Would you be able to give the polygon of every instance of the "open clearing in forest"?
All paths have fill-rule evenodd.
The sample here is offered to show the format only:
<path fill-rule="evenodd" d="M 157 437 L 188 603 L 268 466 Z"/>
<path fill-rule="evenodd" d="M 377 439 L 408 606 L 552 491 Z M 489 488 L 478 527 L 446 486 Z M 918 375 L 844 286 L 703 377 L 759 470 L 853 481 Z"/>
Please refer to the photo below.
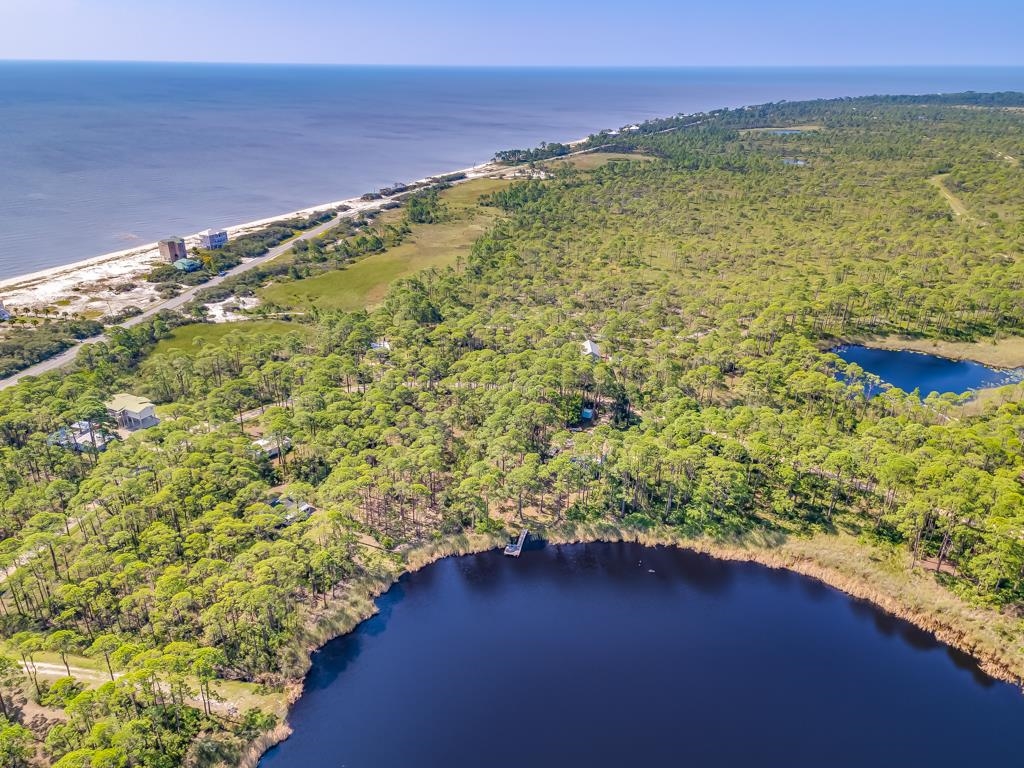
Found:
<path fill-rule="evenodd" d="M 805 125 L 782 126 L 772 126 L 756 128 L 741 129 L 738 131 L 740 135 L 753 134 L 760 134 L 781 131 L 794 131 L 803 133 L 816 132 L 822 130 L 823 126 L 819 124 L 803 124 Z"/>
<path fill-rule="evenodd" d="M 412 232 L 401 245 L 359 259 L 342 269 L 334 270 L 306 279 L 272 284 L 260 290 L 259 294 L 263 301 L 290 308 L 322 307 L 351 311 L 373 306 L 382 301 L 393 281 L 431 267 L 443 268 L 455 264 L 460 256 L 465 260 L 472 245 L 489 227 L 498 216 L 498 209 L 478 206 L 481 196 L 505 187 L 510 183 L 499 179 L 484 178 L 456 185 L 441 194 L 451 219 L 437 224 L 413 225 Z"/>
<path fill-rule="evenodd" d="M 287 711 L 287 696 L 282 692 L 272 691 L 251 682 L 218 679 L 213 684 L 214 691 L 221 699 L 213 703 L 214 709 L 224 712 L 233 707 L 239 714 L 255 706 L 283 718 Z M 88 688 L 95 688 L 110 681 L 110 676 L 103 660 L 90 658 L 75 654 L 68 654 L 68 662 L 73 678 Z M 58 653 L 38 651 L 33 654 L 32 665 L 39 680 L 50 682 L 67 677 L 67 670 Z M 17 662 L 19 666 L 28 671 L 18 652 L 9 643 L 0 643 L 0 649 Z M 194 706 L 201 706 L 200 700 L 196 697 L 191 699 Z M 31 690 L 31 683 L 27 683 L 25 690 Z M 122 674 L 115 669 L 115 678 Z"/>
<path fill-rule="evenodd" d="M 1005 161 L 1011 165 L 1015 167 L 1020 167 L 1020 160 L 1016 157 L 1003 152 L 999 150 L 994 150 L 995 154 L 1001 159 Z"/>
<path fill-rule="evenodd" d="M 156 346 L 154 354 L 164 353 L 174 350 L 189 352 L 197 351 L 202 344 L 215 344 L 232 334 L 244 335 L 267 334 L 279 335 L 294 331 L 307 335 L 313 333 L 309 327 L 295 323 L 278 320 L 255 320 L 224 323 L 199 323 L 186 325 L 175 328 L 169 338 L 161 340 Z"/>
<path fill-rule="evenodd" d="M 947 173 L 933 175 L 929 180 L 940 192 L 949 204 L 955 215 L 968 219 L 972 218 L 968 210 L 961 200 L 946 186 L 945 179 L 950 175 Z"/>
<path fill-rule="evenodd" d="M 567 164 L 584 171 L 593 170 L 613 161 L 652 161 L 657 159 L 649 155 L 637 153 L 595 152 L 590 152 L 550 161 L 552 165 L 559 164 Z"/>
<path fill-rule="evenodd" d="M 905 350 L 925 353 L 958 360 L 968 360 L 999 368 L 1011 368 L 1024 367 L 1024 337 L 1015 336 L 996 340 L 986 339 L 973 342 L 962 342 L 894 336 L 886 336 L 877 338 L 861 339 L 849 339 L 850 343 L 855 343 L 874 348 L 901 351 Z"/>

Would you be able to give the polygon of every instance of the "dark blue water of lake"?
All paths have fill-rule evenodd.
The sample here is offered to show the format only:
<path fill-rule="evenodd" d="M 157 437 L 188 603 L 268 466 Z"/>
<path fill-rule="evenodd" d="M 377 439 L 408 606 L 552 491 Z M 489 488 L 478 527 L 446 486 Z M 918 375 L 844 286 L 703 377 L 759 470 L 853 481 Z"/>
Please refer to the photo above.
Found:
<path fill-rule="evenodd" d="M 972 361 L 954 360 L 917 352 L 876 349 L 853 345 L 836 348 L 833 352 L 849 363 L 855 363 L 866 371 L 879 377 L 882 381 L 909 393 L 917 388 L 923 397 L 932 392 L 962 394 L 973 390 L 1007 385 L 1024 380 L 1024 369 L 1010 370 L 995 369 Z M 879 389 L 868 387 L 868 395 L 877 394 Z"/>
<path fill-rule="evenodd" d="M 315 654 L 305 691 L 289 718 L 295 734 L 264 757 L 261 768 L 515 767 L 730 766 L 1020 766 L 1019 732 L 1024 722 L 1024 699 L 1015 687 L 990 680 L 971 661 L 914 627 L 810 579 L 748 563 L 726 562 L 689 552 L 627 544 L 598 544 L 542 548 L 512 560 L 496 552 L 445 560 L 405 578 L 379 600 L 381 613 Z"/>

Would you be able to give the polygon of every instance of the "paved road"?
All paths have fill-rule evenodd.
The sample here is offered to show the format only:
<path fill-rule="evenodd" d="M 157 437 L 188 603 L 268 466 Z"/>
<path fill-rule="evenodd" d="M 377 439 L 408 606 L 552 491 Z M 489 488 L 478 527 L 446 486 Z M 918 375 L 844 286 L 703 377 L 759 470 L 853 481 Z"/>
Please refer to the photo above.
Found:
<path fill-rule="evenodd" d="M 162 310 L 172 310 L 180 307 L 192 300 L 198 291 L 218 285 L 229 277 L 243 273 L 269 261 L 287 252 L 297 241 L 311 238 L 319 235 L 337 225 L 340 218 L 351 218 L 370 210 L 378 208 L 387 200 L 379 200 L 355 205 L 349 210 L 273 248 L 263 255 L 245 261 L 230 270 L 223 276 L 217 276 L 200 285 L 187 288 L 177 296 L 153 305 L 139 315 L 130 318 L 115 326 L 127 328 L 140 324 Z M 62 353 L 27 368 L 0 381 L 0 389 L 6 389 L 26 377 L 36 376 L 70 365 L 84 345 L 107 341 L 109 337 L 105 333 L 77 343 Z"/>
<path fill-rule="evenodd" d="M 143 322 L 162 310 L 173 310 L 191 301 L 200 290 L 218 285 L 227 278 L 252 269 L 285 253 L 299 240 L 312 238 L 335 226 L 340 218 L 352 218 L 369 211 L 379 209 L 392 198 L 384 198 L 379 200 L 351 203 L 351 208 L 333 219 L 310 230 L 272 249 L 262 256 L 245 261 L 230 270 L 223 277 L 217 276 L 199 286 L 190 287 L 175 297 L 153 305 L 140 314 L 126 320 L 114 327 L 131 327 Z M 0 390 L 13 386 L 26 377 L 37 376 L 62 368 L 72 363 L 84 345 L 108 341 L 108 335 L 102 334 L 77 343 L 60 354 L 29 367 L 0 381 Z M 511 169 L 486 163 L 460 171 L 466 174 L 464 181 L 503 173 Z M 569 157 L 600 150 L 600 146 L 571 152 L 561 157 Z M 703 120 L 659 131 L 664 133 L 706 122 Z"/>

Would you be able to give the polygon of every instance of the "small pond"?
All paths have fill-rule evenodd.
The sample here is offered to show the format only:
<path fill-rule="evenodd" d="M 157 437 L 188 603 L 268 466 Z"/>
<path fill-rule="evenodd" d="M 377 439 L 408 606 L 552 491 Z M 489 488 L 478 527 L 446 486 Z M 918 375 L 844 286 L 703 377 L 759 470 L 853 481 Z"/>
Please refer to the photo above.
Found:
<path fill-rule="evenodd" d="M 290 717 L 295 733 L 263 758 L 261 768 L 619 768 L 633 766 L 944 767 L 1021 765 L 1024 698 L 1015 687 L 988 679 L 971 660 L 910 625 L 808 578 L 748 563 L 728 562 L 686 551 L 627 544 L 529 547 L 518 560 L 496 552 L 447 559 L 407 576 L 378 600 L 380 613 L 315 654 L 305 688 Z"/>
<path fill-rule="evenodd" d="M 962 394 L 974 390 L 1002 386 L 1024 380 L 1024 369 L 1007 370 L 992 368 L 973 361 L 953 360 L 920 352 L 887 350 L 852 345 L 835 348 L 833 352 L 848 363 L 856 363 L 868 373 L 877 375 L 882 381 L 909 393 L 917 387 L 923 397 L 932 392 Z M 868 395 L 878 394 L 878 388 L 868 388 Z"/>

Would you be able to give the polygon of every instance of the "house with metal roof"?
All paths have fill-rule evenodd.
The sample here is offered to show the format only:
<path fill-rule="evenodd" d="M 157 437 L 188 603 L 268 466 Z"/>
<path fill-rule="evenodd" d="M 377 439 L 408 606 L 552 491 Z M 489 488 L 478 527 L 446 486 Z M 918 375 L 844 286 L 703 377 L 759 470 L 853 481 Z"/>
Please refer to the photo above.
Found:
<path fill-rule="evenodd" d="M 105 405 L 109 414 L 122 429 L 131 430 L 143 429 L 155 426 L 160 422 L 155 413 L 155 405 L 147 399 L 126 393 L 120 393 L 112 397 Z"/>
<path fill-rule="evenodd" d="M 187 273 L 196 271 L 202 268 L 203 264 L 199 261 L 191 258 L 183 258 L 175 261 L 173 263 L 174 268 L 182 272 L 186 272 Z"/>

